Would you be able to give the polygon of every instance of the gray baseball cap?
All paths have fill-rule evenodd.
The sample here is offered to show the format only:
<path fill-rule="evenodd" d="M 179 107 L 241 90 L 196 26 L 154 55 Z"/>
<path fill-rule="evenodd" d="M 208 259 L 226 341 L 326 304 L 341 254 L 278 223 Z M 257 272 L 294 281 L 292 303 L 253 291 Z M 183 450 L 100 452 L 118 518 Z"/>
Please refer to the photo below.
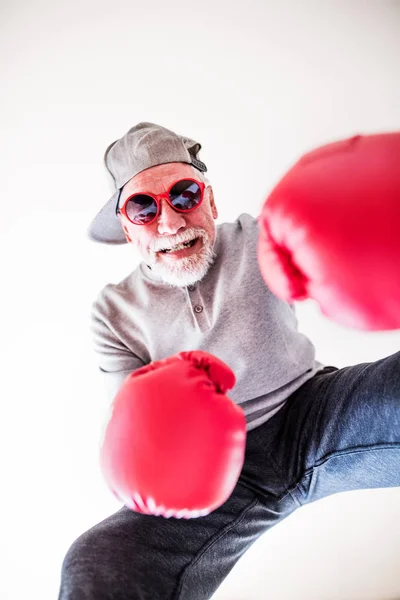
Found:
<path fill-rule="evenodd" d="M 105 166 L 112 177 L 116 191 L 110 199 L 93 220 L 87 231 L 89 238 L 94 241 L 107 244 L 121 244 L 126 243 L 125 235 L 116 212 L 122 188 L 130 179 L 139 173 L 151 167 L 168 163 L 179 162 L 188 163 L 203 173 L 207 171 L 206 165 L 198 159 L 198 154 L 201 148 L 201 144 L 195 140 L 177 134 L 161 126 L 148 122 L 141 122 L 130 129 L 124 136 L 110 144 L 105 152 L 104 158 Z"/>

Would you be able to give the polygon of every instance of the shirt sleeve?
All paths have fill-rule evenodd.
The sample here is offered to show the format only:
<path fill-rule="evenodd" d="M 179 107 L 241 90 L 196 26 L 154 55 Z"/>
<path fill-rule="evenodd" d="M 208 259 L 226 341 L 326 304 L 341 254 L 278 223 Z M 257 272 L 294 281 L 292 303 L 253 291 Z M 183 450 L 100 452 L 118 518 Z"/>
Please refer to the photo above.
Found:
<path fill-rule="evenodd" d="M 99 316 L 95 310 L 92 310 L 91 317 L 91 328 L 98 367 L 104 384 L 107 400 L 111 403 L 125 379 L 130 373 L 146 364 L 128 348 L 123 343 L 112 331 L 106 322 Z"/>

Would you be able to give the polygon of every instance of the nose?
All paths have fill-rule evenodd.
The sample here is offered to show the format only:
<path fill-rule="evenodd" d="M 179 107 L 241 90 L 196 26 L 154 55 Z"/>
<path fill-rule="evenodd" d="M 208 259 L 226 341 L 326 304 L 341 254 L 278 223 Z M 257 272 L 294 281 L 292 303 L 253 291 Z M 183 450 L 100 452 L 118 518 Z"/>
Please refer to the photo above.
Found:
<path fill-rule="evenodd" d="M 183 213 L 179 213 L 171 207 L 169 203 L 164 199 L 161 200 L 160 213 L 158 219 L 158 234 L 166 234 L 173 235 L 177 233 L 180 229 L 185 227 L 186 223 Z"/>

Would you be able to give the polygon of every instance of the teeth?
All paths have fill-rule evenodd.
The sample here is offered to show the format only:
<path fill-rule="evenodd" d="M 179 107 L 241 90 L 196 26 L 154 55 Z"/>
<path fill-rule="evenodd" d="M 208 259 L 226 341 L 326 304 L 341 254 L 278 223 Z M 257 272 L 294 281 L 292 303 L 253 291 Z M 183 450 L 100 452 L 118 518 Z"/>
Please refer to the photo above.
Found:
<path fill-rule="evenodd" d="M 178 251 L 182 249 L 193 245 L 195 240 L 193 238 L 192 240 L 177 245 L 170 249 L 164 249 L 160 251 L 164 253 L 165 253 Z"/>
<path fill-rule="evenodd" d="M 186 247 L 188 245 L 184 243 L 178 245 L 173 247 L 170 251 L 177 251 L 182 249 Z"/>

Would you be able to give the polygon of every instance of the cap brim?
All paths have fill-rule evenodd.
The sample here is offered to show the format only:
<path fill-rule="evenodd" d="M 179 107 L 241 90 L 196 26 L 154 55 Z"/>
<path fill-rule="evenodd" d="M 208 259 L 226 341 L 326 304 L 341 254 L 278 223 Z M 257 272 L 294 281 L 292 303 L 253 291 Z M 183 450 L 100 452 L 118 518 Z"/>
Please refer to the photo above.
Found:
<path fill-rule="evenodd" d="M 87 231 L 88 238 L 96 242 L 108 244 L 120 244 L 127 243 L 126 238 L 119 219 L 115 213 L 115 209 L 119 194 L 119 189 L 114 194 L 92 221 Z"/>

